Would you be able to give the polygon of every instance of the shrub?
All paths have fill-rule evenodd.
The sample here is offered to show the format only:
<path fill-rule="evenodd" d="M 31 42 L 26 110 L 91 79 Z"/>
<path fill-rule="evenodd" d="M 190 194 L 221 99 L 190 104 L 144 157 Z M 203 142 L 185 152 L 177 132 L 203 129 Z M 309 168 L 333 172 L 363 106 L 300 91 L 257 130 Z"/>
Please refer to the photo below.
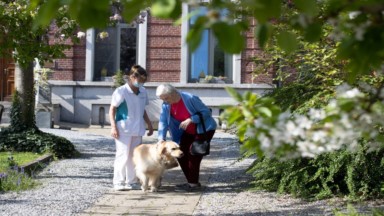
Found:
<path fill-rule="evenodd" d="M 352 199 L 356 199 L 363 200 L 375 198 L 383 198 L 384 194 L 381 190 L 382 185 L 384 182 L 384 147 L 378 151 L 369 151 L 366 146 L 366 141 L 361 140 L 359 150 L 355 152 L 351 152 L 346 150 L 341 150 L 329 153 L 322 154 L 312 159 L 308 158 L 298 158 L 285 161 L 279 161 L 276 159 L 269 159 L 267 158 L 257 159 L 253 165 L 247 172 L 253 174 L 254 180 L 252 183 L 256 189 L 260 189 L 282 193 L 288 193 L 298 197 L 310 199 L 322 199 L 334 196 L 347 196 Z"/>
<path fill-rule="evenodd" d="M 5 151 L 28 152 L 33 152 L 37 153 L 52 152 L 57 158 L 70 158 L 76 156 L 78 153 L 75 148 L 73 144 L 68 140 L 62 137 L 47 133 L 35 128 L 27 129 L 23 131 L 19 132 L 15 132 L 10 129 L 11 128 L 7 128 L 0 132 L 0 151 Z"/>
<path fill-rule="evenodd" d="M 31 116 L 28 121 L 31 126 L 27 126 L 22 124 L 21 117 L 23 115 L 21 107 L 21 102 L 20 97 L 18 91 L 13 94 L 11 112 L 10 114 L 11 122 L 10 126 L 0 131 L 0 151 L 32 152 L 39 153 L 50 152 L 54 154 L 57 158 L 69 158 L 74 156 L 78 154 L 73 144 L 68 140 L 62 137 L 43 132 L 36 127 L 34 118 L 34 114 L 28 114 Z"/>

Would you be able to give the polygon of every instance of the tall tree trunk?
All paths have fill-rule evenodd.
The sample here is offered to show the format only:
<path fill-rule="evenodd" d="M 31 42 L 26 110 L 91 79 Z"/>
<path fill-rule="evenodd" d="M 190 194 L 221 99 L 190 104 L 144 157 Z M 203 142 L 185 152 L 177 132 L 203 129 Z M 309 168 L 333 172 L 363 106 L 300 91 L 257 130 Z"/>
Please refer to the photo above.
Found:
<path fill-rule="evenodd" d="M 22 66 L 16 62 L 15 65 L 15 89 L 19 92 L 21 105 L 20 121 L 21 125 L 25 126 L 25 129 L 34 128 L 36 127 L 35 118 L 35 99 L 34 76 L 34 70 L 33 72 L 34 66 L 32 61 L 26 66 Z"/>

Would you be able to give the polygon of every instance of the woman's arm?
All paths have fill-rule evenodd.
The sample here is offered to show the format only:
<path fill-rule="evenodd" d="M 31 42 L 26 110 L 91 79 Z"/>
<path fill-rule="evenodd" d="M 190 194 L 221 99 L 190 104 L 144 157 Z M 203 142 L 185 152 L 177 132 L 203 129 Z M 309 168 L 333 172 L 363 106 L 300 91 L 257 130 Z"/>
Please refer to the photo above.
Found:
<path fill-rule="evenodd" d="M 159 141 L 166 140 L 166 136 L 168 129 L 168 116 L 169 112 L 166 108 L 166 106 L 167 105 L 163 104 L 159 119 L 158 128 L 158 139 Z"/>
<path fill-rule="evenodd" d="M 116 111 L 117 108 L 111 105 L 110 107 L 109 114 L 110 121 L 111 125 L 111 136 L 117 139 L 119 136 L 118 129 L 117 131 L 116 123 L 115 119 Z"/>
<path fill-rule="evenodd" d="M 146 110 L 144 110 L 144 119 L 147 124 L 148 128 L 148 131 L 147 136 L 151 136 L 153 133 L 153 129 L 152 124 L 147 114 Z"/>

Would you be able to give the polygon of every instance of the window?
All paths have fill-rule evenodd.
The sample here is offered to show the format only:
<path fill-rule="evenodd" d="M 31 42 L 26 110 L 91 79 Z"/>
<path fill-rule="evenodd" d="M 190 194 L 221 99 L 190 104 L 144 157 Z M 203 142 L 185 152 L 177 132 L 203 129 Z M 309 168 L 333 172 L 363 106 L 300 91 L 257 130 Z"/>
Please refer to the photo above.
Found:
<path fill-rule="evenodd" d="M 119 70 L 126 71 L 130 69 L 132 65 L 139 64 L 144 67 L 146 66 L 146 49 L 147 27 L 146 17 L 144 22 L 134 26 L 124 23 L 119 23 L 113 27 L 109 27 L 103 31 L 108 32 L 108 36 L 102 39 L 99 34 L 101 30 L 93 29 L 87 30 L 86 57 L 86 74 L 85 81 L 101 81 L 103 76 L 111 77 Z"/>
<path fill-rule="evenodd" d="M 95 36 L 94 71 L 94 81 L 100 80 L 101 76 L 113 76 L 118 70 L 127 71 L 137 62 L 136 54 L 137 52 L 137 45 L 136 40 L 137 30 L 136 28 L 128 27 L 128 25 L 118 25 L 115 27 L 110 27 L 103 31 L 108 32 L 108 37 L 101 39 L 99 35 L 100 30 L 96 30 Z"/>
<path fill-rule="evenodd" d="M 198 48 L 193 52 L 189 52 L 189 65 L 188 72 L 189 70 L 188 82 L 197 82 L 201 73 L 205 73 L 205 76 L 210 75 L 216 77 L 226 77 L 225 82 L 232 83 L 233 65 L 233 55 L 223 52 L 220 48 L 216 39 L 213 35 L 210 29 L 205 29 L 202 34 L 202 39 L 200 44 Z M 191 10 L 198 10 L 197 15 L 189 20 L 189 25 L 192 26 L 199 14 L 203 14 L 207 12 L 207 7 L 198 7 Z"/>

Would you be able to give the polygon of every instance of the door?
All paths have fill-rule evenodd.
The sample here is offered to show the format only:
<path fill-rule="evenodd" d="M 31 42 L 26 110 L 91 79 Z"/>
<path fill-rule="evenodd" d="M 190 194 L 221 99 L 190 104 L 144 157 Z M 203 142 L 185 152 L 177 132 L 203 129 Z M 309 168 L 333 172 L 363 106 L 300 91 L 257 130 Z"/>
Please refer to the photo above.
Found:
<path fill-rule="evenodd" d="M 15 89 L 14 82 L 15 66 L 13 62 L 11 60 L 7 59 L 0 59 L 0 101 L 11 101 L 12 99 L 12 95 Z"/>

